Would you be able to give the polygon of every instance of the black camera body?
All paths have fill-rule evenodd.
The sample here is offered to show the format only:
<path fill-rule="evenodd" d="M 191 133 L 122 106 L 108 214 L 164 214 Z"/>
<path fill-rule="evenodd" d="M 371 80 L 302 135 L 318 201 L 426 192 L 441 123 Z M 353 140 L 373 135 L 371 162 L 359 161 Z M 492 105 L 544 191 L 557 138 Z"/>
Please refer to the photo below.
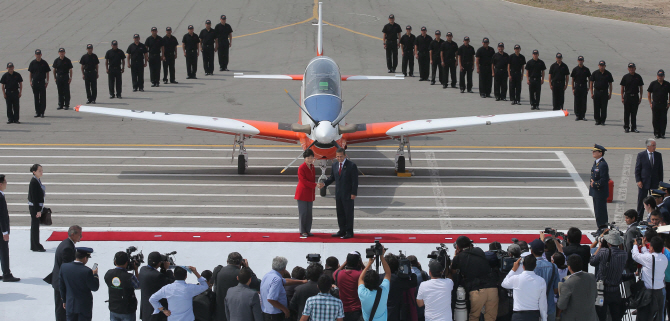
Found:
<path fill-rule="evenodd" d="M 449 267 L 450 263 L 450 259 L 448 251 L 449 251 L 447 246 L 443 243 L 441 243 L 440 246 L 436 247 L 436 250 L 431 252 L 427 257 L 427 258 L 431 259 L 431 263 L 432 261 L 436 261 L 439 262 L 442 266 L 443 268 L 443 277 L 445 273 L 444 272 Z"/>
<path fill-rule="evenodd" d="M 128 256 L 129 261 L 126 269 L 129 271 L 135 270 L 137 268 L 143 263 L 144 263 L 144 256 L 142 252 L 142 251 L 134 255 L 131 254 L 136 251 L 137 251 L 137 247 L 131 246 L 126 249 L 126 253 Z"/>
<path fill-rule="evenodd" d="M 556 238 L 560 237 L 565 238 L 565 233 L 563 232 L 559 232 L 555 229 L 551 228 L 545 228 L 544 233 L 552 236 L 555 238 Z"/>
<path fill-rule="evenodd" d="M 407 279 L 410 278 L 411 272 L 412 274 L 411 268 L 411 264 L 409 260 L 400 250 L 398 260 L 399 264 L 399 268 L 398 269 L 397 274 L 399 278 Z"/>
<path fill-rule="evenodd" d="M 612 233 L 617 233 L 621 236 L 623 237 L 625 233 L 622 230 L 621 232 L 615 222 L 611 222 L 613 223 L 608 223 L 604 226 L 600 227 L 597 231 L 591 233 L 591 234 L 595 239 L 598 242 L 603 242 L 604 240 L 604 234 L 602 238 L 600 236 L 606 229 L 610 229 L 609 230 L 605 235 Z M 646 226 L 648 222 L 644 222 L 645 227 Z M 642 222 L 640 222 L 640 225 L 642 225 Z"/>
<path fill-rule="evenodd" d="M 306 258 L 309 265 L 310 264 L 315 263 L 319 263 L 321 260 L 321 255 L 317 253 L 318 254 L 307 254 Z"/>
<path fill-rule="evenodd" d="M 163 254 L 164 257 L 166 262 L 169 262 L 170 268 L 174 268 L 176 266 L 174 258 L 174 255 L 177 254 L 177 251 L 173 251 L 168 253 Z"/>
<path fill-rule="evenodd" d="M 386 249 L 381 244 L 378 240 L 376 240 L 374 245 L 373 245 L 366 249 L 366 258 L 370 258 L 381 257 Z"/>

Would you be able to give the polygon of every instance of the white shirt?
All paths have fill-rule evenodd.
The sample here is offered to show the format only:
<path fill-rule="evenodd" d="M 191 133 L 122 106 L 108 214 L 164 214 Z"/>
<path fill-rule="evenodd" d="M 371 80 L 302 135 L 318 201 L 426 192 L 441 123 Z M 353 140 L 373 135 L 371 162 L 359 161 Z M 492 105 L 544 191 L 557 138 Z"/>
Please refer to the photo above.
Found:
<path fill-rule="evenodd" d="M 193 321 L 195 318 L 193 312 L 193 298 L 208 289 L 208 285 L 206 279 L 201 276 L 198 280 L 199 284 L 186 284 L 184 280 L 176 280 L 174 283 L 164 286 L 150 297 L 149 302 L 154 308 L 153 314 L 162 313 L 158 308 L 162 306 L 159 301 L 161 299 L 166 298 L 168 302 L 168 309 L 172 314 L 168 317 L 168 321 Z"/>
<path fill-rule="evenodd" d="M 642 265 L 642 279 L 647 289 L 663 289 L 665 286 L 664 281 L 666 268 L 668 264 L 667 257 L 662 253 L 649 253 L 646 247 L 642 246 L 642 253 L 640 253 L 637 246 L 633 246 L 632 253 L 632 258 L 638 263 Z M 652 269 L 653 267 L 652 254 L 655 260 L 654 279 L 654 283 L 652 288 Z"/>
<path fill-rule="evenodd" d="M 544 279 L 536 274 L 532 271 L 523 271 L 521 267 L 515 272 L 511 270 L 502 283 L 502 287 L 513 290 L 514 300 L 513 311 L 540 311 L 541 321 L 547 321 L 547 304 L 546 283 Z"/>
<path fill-rule="evenodd" d="M 451 293 L 455 283 L 450 279 L 431 279 L 420 284 L 417 296 L 417 300 L 423 300 L 425 305 L 425 321 L 452 321 L 451 300 Z"/>
<path fill-rule="evenodd" d="M 602 157 L 600 158 L 599 158 L 594 162 L 597 164 L 604 158 Z"/>

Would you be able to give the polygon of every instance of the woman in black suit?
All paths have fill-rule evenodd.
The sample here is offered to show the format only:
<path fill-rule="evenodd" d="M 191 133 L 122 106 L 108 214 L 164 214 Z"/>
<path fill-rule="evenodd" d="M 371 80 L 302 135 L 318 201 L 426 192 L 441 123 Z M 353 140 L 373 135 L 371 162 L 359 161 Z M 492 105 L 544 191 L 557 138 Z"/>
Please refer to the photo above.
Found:
<path fill-rule="evenodd" d="M 38 164 L 34 164 L 29 170 L 33 173 L 33 177 L 30 182 L 28 198 L 29 202 L 29 210 L 31 217 L 31 251 L 40 252 L 45 252 L 44 247 L 40 244 L 39 231 L 41 213 L 44 206 L 45 190 L 45 186 L 42 184 L 41 179 L 43 172 L 42 166 Z"/>

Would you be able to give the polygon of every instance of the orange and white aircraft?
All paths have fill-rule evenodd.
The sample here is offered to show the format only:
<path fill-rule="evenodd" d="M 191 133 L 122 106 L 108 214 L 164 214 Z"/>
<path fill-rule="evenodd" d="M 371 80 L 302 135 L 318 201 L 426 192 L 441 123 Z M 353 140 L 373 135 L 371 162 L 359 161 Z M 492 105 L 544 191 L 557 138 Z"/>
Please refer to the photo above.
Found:
<path fill-rule="evenodd" d="M 75 107 L 75 111 L 90 113 L 179 124 L 191 129 L 231 135 L 235 136 L 233 147 L 233 158 L 235 153 L 235 147 L 239 145 L 238 160 L 238 173 L 243 174 L 248 166 L 248 157 L 244 144 L 247 139 L 254 138 L 295 144 L 300 142 L 303 149 L 313 149 L 322 171 L 320 179 L 325 180 L 327 161 L 332 160 L 338 147 L 345 147 L 350 144 L 384 140 L 395 140 L 399 142 L 399 147 L 395 157 L 397 172 L 405 172 L 405 162 L 404 151 L 406 146 L 411 163 L 410 137 L 424 135 L 452 132 L 461 127 L 567 116 L 568 112 L 564 110 L 497 115 L 430 119 L 360 124 L 346 122 L 345 117 L 358 103 L 346 111 L 342 109 L 342 101 L 341 81 L 366 80 L 402 80 L 403 76 L 383 76 L 341 75 L 338 66 L 334 60 L 323 55 L 323 47 L 321 3 L 318 5 L 318 31 L 316 57 L 309 62 L 303 75 L 245 75 L 237 72 L 234 78 L 258 79 L 301 80 L 302 84 L 300 102 L 291 97 L 301 110 L 298 122 L 293 124 L 206 116 L 201 116 L 89 106 L 82 105 Z M 302 153 L 296 159 L 283 169 L 282 173 L 300 157 Z"/>

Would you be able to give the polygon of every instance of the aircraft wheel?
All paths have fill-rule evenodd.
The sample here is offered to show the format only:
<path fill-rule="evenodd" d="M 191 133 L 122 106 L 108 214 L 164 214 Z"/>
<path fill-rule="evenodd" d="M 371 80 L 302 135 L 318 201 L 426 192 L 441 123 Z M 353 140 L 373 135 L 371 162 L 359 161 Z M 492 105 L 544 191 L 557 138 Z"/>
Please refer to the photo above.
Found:
<path fill-rule="evenodd" d="M 246 169 L 246 161 L 244 155 L 239 155 L 238 158 L 238 174 L 244 174 Z"/>
<path fill-rule="evenodd" d="M 402 173 L 406 172 L 405 171 L 405 160 L 404 156 L 400 156 L 398 157 L 397 166 L 397 172 Z"/>

